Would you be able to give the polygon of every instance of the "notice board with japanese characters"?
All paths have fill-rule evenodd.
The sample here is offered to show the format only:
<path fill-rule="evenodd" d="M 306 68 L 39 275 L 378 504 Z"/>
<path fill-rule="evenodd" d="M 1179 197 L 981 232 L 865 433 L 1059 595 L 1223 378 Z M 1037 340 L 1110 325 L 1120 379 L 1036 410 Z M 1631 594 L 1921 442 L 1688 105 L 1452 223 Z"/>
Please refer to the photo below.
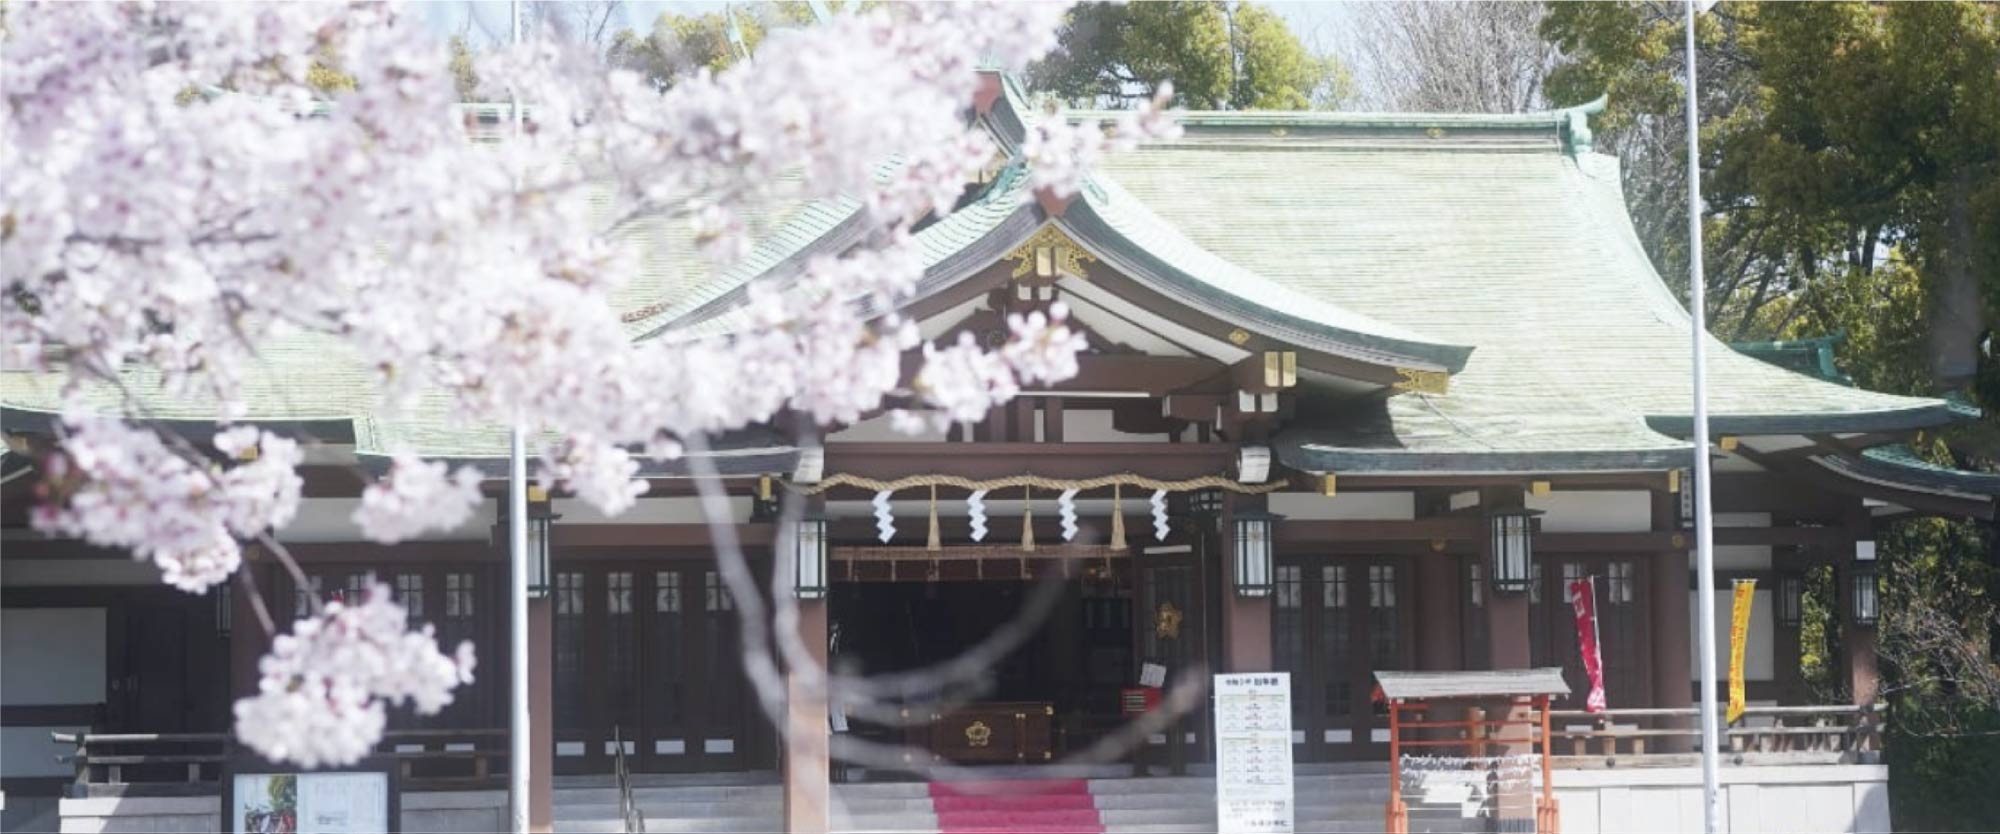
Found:
<path fill-rule="evenodd" d="M 1289 673 L 1265 672 L 1214 676 L 1214 725 L 1216 729 L 1218 826 L 1223 834 L 1291 834 L 1294 830 L 1294 797 L 1290 689 Z"/>

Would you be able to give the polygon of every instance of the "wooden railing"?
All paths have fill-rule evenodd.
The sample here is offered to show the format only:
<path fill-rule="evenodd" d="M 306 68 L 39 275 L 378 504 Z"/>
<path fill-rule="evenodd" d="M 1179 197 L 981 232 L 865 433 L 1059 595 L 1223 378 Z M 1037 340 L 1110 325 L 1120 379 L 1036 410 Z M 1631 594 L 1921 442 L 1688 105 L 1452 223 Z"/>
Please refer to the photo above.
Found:
<path fill-rule="evenodd" d="M 1722 729 L 1721 747 L 1726 761 L 1731 764 L 1857 762 L 1872 760 L 1881 750 L 1886 718 L 1884 705 L 1863 705 L 1748 707 L 1738 720 Z M 1674 764 L 1693 757 L 1700 744 L 1699 710 L 1695 708 L 1621 709 L 1595 713 L 1571 710 L 1551 712 L 1553 748 L 1561 767 L 1591 767 Z"/>
<path fill-rule="evenodd" d="M 52 742 L 71 748 L 56 759 L 74 766 L 71 797 L 111 794 L 126 795 L 184 795 L 216 792 L 223 765 L 235 748 L 232 735 L 225 733 L 101 734 L 52 732 Z M 507 754 L 502 743 L 506 731 L 497 729 L 409 730 L 386 732 L 375 755 L 396 760 L 404 790 L 419 791 L 500 787 Z"/>

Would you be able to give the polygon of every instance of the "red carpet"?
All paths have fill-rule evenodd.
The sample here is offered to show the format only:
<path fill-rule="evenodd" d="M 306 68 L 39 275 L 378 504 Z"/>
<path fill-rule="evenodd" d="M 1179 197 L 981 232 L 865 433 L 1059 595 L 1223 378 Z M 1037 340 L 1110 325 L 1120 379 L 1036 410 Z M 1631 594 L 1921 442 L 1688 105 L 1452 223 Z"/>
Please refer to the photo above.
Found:
<path fill-rule="evenodd" d="M 1101 834 L 1105 830 L 1085 780 L 968 781 L 929 783 L 930 794 L 941 832 L 949 834 Z"/>

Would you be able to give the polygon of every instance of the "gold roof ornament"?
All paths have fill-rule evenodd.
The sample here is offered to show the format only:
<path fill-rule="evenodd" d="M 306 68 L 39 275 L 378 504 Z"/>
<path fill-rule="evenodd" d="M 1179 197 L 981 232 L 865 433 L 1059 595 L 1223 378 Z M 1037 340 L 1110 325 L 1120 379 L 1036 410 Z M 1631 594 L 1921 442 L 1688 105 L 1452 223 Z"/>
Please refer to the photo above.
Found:
<path fill-rule="evenodd" d="M 1098 262 L 1097 257 L 1084 249 L 1053 224 L 1045 224 L 1020 245 L 1002 259 L 1019 261 L 1011 273 L 1010 278 L 1018 279 L 1030 276 L 1040 279 L 1052 280 L 1065 274 L 1080 278 L 1088 278 L 1083 262 Z"/>
<path fill-rule="evenodd" d="M 1443 371 L 1424 370 L 1399 367 L 1395 369 L 1401 379 L 1390 386 L 1397 391 L 1442 395 L 1448 392 L 1449 374 Z"/>

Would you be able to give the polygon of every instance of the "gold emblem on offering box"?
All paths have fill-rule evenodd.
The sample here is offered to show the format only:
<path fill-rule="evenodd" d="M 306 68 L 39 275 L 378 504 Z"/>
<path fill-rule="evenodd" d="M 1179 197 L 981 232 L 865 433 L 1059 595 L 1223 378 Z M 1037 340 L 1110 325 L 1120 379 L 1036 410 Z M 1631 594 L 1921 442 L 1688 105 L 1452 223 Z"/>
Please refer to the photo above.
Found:
<path fill-rule="evenodd" d="M 1158 607 L 1155 617 L 1155 628 L 1156 638 L 1164 640 L 1178 639 L 1184 614 L 1170 602 L 1162 602 Z"/>
<path fill-rule="evenodd" d="M 984 721 L 975 720 L 965 728 L 964 734 L 969 747 L 985 747 L 989 745 L 993 731 Z"/>

